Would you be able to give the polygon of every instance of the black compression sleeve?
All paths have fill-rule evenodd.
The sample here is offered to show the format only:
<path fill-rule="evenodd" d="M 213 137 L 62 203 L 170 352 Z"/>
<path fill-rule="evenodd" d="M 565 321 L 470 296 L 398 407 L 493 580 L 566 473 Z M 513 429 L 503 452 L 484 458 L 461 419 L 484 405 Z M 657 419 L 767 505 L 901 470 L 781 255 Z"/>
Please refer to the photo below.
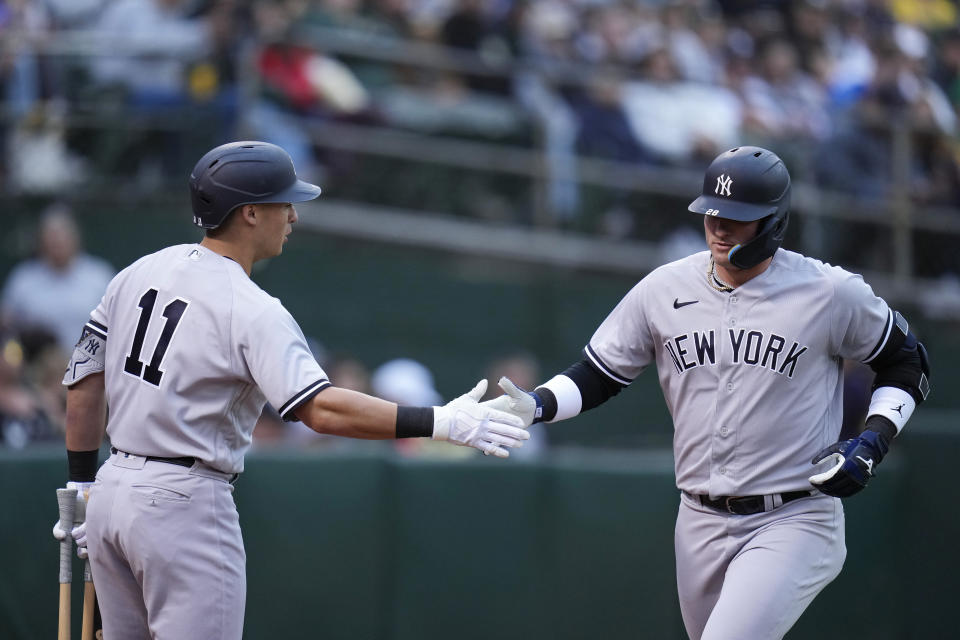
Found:
<path fill-rule="evenodd" d="M 396 422 L 396 438 L 429 437 L 433 435 L 434 417 L 434 411 L 433 407 L 416 407 L 398 406 Z"/>
<path fill-rule="evenodd" d="M 68 477 L 69 481 L 78 482 L 93 482 L 95 479 L 97 468 L 99 449 L 88 451 L 79 451 L 67 450 L 68 466 Z"/>
<path fill-rule="evenodd" d="M 566 369 L 563 374 L 572 380 L 577 385 L 581 395 L 581 412 L 597 407 L 621 391 L 624 386 L 614 381 L 600 371 L 587 358 Z"/>
<path fill-rule="evenodd" d="M 871 430 L 877 432 L 884 440 L 887 447 L 897 435 L 897 429 L 893 422 L 884 416 L 874 414 L 868 417 L 865 424 L 865 430 Z"/>

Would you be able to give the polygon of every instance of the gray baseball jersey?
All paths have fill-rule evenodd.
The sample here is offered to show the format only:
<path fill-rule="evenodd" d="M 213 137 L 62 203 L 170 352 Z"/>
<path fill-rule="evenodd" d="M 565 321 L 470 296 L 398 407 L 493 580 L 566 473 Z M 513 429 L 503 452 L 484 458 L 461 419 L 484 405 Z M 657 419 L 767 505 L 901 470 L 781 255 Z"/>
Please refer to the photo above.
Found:
<path fill-rule="evenodd" d="M 811 460 L 822 449 L 838 439 L 842 418 L 842 358 L 868 361 L 883 348 L 892 328 L 893 313 L 858 275 L 779 248 L 767 270 L 732 291 L 720 291 L 708 283 L 709 253 L 705 251 L 661 267 L 639 282 L 600 325 L 585 350 L 587 357 L 611 379 L 626 385 L 655 361 L 662 389 L 674 423 L 674 450 L 677 485 L 682 491 L 675 537 L 678 591 L 686 630 L 692 639 L 781 638 L 815 597 L 840 571 L 846 554 L 841 501 L 821 494 L 780 505 L 781 493 L 810 490 Z M 769 510 L 751 515 L 735 516 L 707 507 L 688 494 L 719 496 L 763 496 Z"/>
<path fill-rule="evenodd" d="M 170 457 L 191 456 L 224 473 L 242 472 L 244 455 L 250 446 L 254 427 L 267 399 L 288 419 L 293 409 L 331 383 L 311 353 L 300 327 L 279 301 L 261 290 L 237 263 L 195 244 L 170 247 L 142 258 L 115 276 L 86 328 L 106 335 L 105 382 L 110 415 L 107 430 L 113 447 L 134 454 Z"/>
<path fill-rule="evenodd" d="M 99 470 L 88 502 L 87 535 L 91 566 L 101 599 L 105 636 L 135 640 L 162 637 L 240 640 L 245 606 L 245 554 L 230 481 L 241 470 L 256 421 L 267 399 L 285 416 L 331 383 L 310 352 L 300 328 L 283 306 L 253 283 L 240 265 L 197 244 L 169 247 L 139 260 L 115 277 L 85 328 L 106 338 L 103 356 L 106 396 L 110 411 L 107 432 L 116 451 Z M 146 456 L 197 459 L 190 463 L 150 460 Z M 85 345 L 89 356 L 98 343 L 93 339 Z"/>
<path fill-rule="evenodd" d="M 649 364 L 656 362 L 660 383 L 675 426 L 674 446 L 677 486 L 687 492 L 714 496 L 767 494 L 809 488 L 810 461 L 819 450 L 838 439 L 842 416 L 842 358 L 866 361 L 883 346 L 893 315 L 860 276 L 780 248 L 768 269 L 730 294 L 710 288 L 705 277 L 709 264 L 709 252 L 702 252 L 659 268 L 638 283 L 603 322 L 586 347 L 587 356 L 614 380 L 627 385 Z"/>

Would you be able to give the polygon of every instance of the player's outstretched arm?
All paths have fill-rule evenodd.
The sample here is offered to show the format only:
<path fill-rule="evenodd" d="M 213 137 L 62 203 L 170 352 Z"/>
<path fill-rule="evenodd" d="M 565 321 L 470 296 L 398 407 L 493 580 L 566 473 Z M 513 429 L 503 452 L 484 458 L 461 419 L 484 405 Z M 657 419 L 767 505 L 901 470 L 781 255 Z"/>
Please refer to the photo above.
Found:
<path fill-rule="evenodd" d="M 509 457 L 508 448 L 519 447 L 529 437 L 522 420 L 508 413 L 481 405 L 478 401 L 486 391 L 486 380 L 481 380 L 471 391 L 443 406 L 427 407 L 401 407 L 393 403 L 361 393 L 336 387 L 328 387 L 316 395 L 302 407 L 296 410 L 297 417 L 311 428 L 320 433 L 363 439 L 387 439 L 407 437 L 427 437 L 463 446 L 470 446 L 499 457 Z"/>
<path fill-rule="evenodd" d="M 480 404 L 486 407 L 509 413 L 521 419 L 526 427 L 539 422 L 554 422 L 573 417 L 602 404 L 620 392 L 625 385 L 606 376 L 588 359 L 576 363 L 532 391 L 527 391 L 519 387 L 508 378 L 502 377 L 498 384 L 505 394 Z"/>

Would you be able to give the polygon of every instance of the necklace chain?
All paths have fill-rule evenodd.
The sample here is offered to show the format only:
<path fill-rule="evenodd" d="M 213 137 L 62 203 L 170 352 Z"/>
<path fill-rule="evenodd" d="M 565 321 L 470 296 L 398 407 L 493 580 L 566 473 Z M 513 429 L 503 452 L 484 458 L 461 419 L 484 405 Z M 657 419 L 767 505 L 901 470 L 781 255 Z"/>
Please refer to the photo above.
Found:
<path fill-rule="evenodd" d="M 709 285 L 716 290 L 723 292 L 731 292 L 735 288 L 724 282 L 716 276 L 714 260 L 711 256 L 706 276 L 708 285 Z"/>

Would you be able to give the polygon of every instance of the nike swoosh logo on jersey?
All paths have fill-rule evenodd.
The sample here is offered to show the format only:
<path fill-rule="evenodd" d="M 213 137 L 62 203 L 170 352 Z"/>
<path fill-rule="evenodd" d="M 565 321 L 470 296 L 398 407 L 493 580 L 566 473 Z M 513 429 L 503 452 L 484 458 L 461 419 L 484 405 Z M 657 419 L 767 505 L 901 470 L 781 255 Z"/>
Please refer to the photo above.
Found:
<path fill-rule="evenodd" d="M 690 301 L 680 303 L 678 298 L 675 298 L 673 305 L 674 309 L 678 309 L 682 307 L 694 304 L 700 301 L 696 300 Z"/>

